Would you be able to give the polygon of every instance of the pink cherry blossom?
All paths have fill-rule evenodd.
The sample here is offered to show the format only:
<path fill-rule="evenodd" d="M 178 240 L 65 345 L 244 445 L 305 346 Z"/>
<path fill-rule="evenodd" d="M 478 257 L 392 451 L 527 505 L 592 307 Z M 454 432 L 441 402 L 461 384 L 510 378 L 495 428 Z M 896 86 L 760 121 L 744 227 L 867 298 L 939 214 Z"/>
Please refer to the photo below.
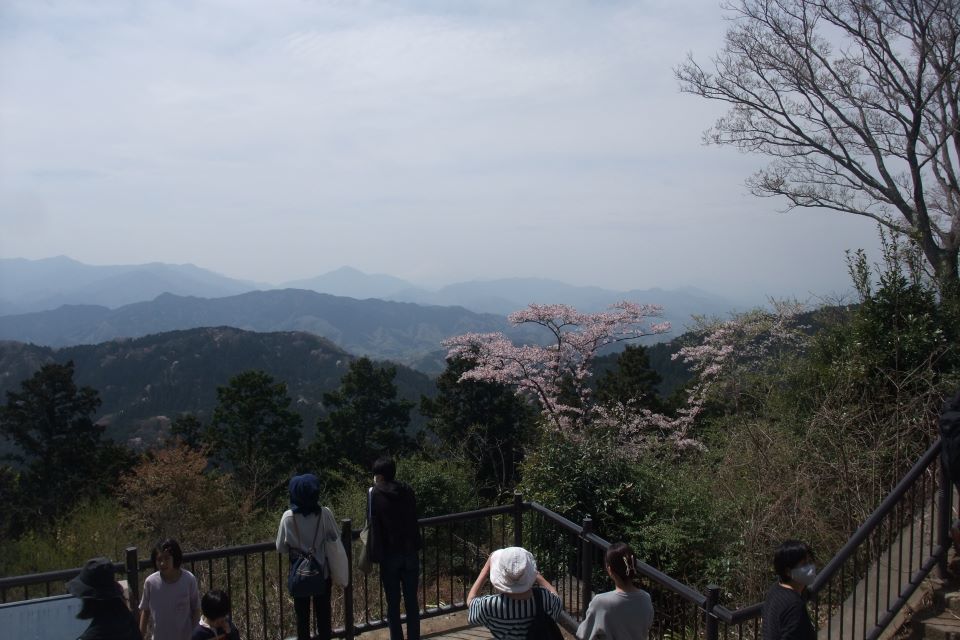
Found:
<path fill-rule="evenodd" d="M 475 362 L 475 366 L 461 376 L 461 380 L 486 380 L 510 385 L 537 402 L 548 422 L 559 430 L 576 430 L 588 424 L 594 409 L 586 382 L 591 374 L 592 361 L 600 348 L 613 343 L 669 332 L 669 322 L 653 321 L 660 316 L 663 307 L 622 301 L 599 313 L 581 313 L 571 306 L 559 304 L 544 305 L 532 304 L 507 316 L 512 325 L 534 324 L 543 327 L 549 336 L 547 345 L 515 345 L 501 333 L 466 334 L 443 341 L 450 357 L 465 357 Z M 576 401 L 568 396 L 571 391 Z M 568 399 L 564 400 L 565 387 Z"/>

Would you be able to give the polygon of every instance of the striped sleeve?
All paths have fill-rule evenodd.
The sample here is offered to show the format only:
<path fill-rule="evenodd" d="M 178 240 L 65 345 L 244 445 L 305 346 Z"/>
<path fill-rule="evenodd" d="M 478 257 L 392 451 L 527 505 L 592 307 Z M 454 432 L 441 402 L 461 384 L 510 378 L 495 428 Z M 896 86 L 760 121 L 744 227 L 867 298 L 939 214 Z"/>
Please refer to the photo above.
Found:
<path fill-rule="evenodd" d="M 563 609 L 562 599 L 556 594 L 547 590 L 543 590 L 544 595 L 546 596 L 545 601 L 545 610 L 554 621 L 558 620 L 560 614 Z"/>

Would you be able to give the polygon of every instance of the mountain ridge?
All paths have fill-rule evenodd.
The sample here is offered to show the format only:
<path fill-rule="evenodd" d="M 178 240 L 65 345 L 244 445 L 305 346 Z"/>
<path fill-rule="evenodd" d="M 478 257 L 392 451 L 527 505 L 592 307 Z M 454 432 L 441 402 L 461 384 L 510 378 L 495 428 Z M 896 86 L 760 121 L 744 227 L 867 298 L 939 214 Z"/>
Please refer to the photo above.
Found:
<path fill-rule="evenodd" d="M 34 261 L 21 258 L 0 259 L 0 316 L 55 309 L 64 304 L 94 304 L 114 309 L 137 302 L 149 301 L 166 292 L 181 296 L 224 297 L 256 290 L 303 288 L 320 293 L 363 299 L 375 298 L 391 301 L 441 306 L 461 306 L 473 312 L 503 314 L 526 307 L 530 302 L 564 303 L 586 312 L 599 311 L 623 299 L 665 305 L 666 318 L 679 326 L 687 325 L 690 315 L 722 315 L 744 304 L 688 286 L 675 289 L 652 288 L 624 291 L 589 285 L 572 285 L 550 278 L 520 277 L 454 282 L 433 290 L 390 275 L 365 273 L 352 267 L 344 266 L 315 277 L 289 281 L 279 286 L 233 279 L 191 264 L 177 265 L 150 263 L 143 265 L 98 266 L 86 265 L 65 256 Z"/>
<path fill-rule="evenodd" d="M 97 343 L 119 338 L 134 338 L 161 332 L 213 326 L 229 326 L 248 331 L 302 331 L 325 337 L 351 354 L 395 361 L 404 364 L 432 357 L 436 368 L 442 368 L 441 342 L 446 338 L 468 332 L 502 331 L 518 339 L 535 340 L 537 334 L 529 328 L 509 326 L 504 317 L 487 314 L 479 314 L 457 307 L 428 306 L 374 299 L 362 300 L 294 289 L 249 292 L 222 298 L 204 298 L 163 294 L 151 301 L 134 303 L 115 309 L 93 306 L 65 306 L 55 310 L 0 317 L 0 339 L 57 347 Z"/>
<path fill-rule="evenodd" d="M 304 437 L 312 439 L 316 419 L 325 413 L 322 404 L 323 393 L 336 389 L 354 356 L 324 338 L 305 332 L 251 332 L 229 327 L 205 327 L 146 335 L 138 338 L 113 340 L 91 345 L 79 345 L 57 349 L 13 341 L 0 341 L 0 398 L 8 391 L 14 390 L 44 364 L 74 362 L 76 383 L 96 388 L 103 402 L 96 419 L 107 425 L 107 435 L 137 447 L 152 443 L 165 434 L 171 420 L 184 411 L 196 414 L 202 419 L 208 418 L 216 404 L 216 387 L 227 384 L 230 378 L 246 370 L 262 370 L 287 385 L 293 408 L 304 418 Z M 434 387 L 429 376 L 398 364 L 396 383 L 399 396 L 418 402 L 421 394 L 432 395 Z M 422 418 L 414 414 L 414 425 L 422 424 Z"/>

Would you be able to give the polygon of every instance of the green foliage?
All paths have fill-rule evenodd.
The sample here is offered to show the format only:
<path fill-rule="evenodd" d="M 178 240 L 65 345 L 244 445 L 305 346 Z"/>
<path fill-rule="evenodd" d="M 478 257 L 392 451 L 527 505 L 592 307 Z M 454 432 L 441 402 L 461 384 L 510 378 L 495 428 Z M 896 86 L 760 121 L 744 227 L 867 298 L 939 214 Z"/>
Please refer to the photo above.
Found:
<path fill-rule="evenodd" d="M 171 437 L 174 441 L 178 439 L 191 448 L 197 449 L 202 446 L 204 435 L 204 428 L 202 423 L 198 417 L 191 413 L 183 413 L 176 417 L 171 423 L 170 432 Z"/>
<path fill-rule="evenodd" d="M 49 364 L 21 383 L 21 391 L 8 391 L 6 404 L 0 411 L 0 433 L 16 446 L 16 452 L 9 457 L 19 465 L 20 473 L 14 485 L 7 477 L 6 488 L 17 496 L 12 510 L 18 515 L 12 517 L 14 529 L 47 525 L 67 513 L 77 501 L 96 496 L 107 489 L 131 459 L 127 452 L 102 439 L 104 427 L 91 420 L 100 403 L 98 393 L 90 387 L 77 387 L 73 379 L 74 371 L 73 362 L 64 365 Z"/>
<path fill-rule="evenodd" d="M 537 501 L 578 523 L 586 516 L 592 517 L 594 530 L 608 540 L 623 540 L 631 544 L 641 558 L 678 579 L 700 584 L 716 576 L 724 562 L 724 551 L 731 535 L 726 515 L 710 493 L 710 483 L 704 482 L 701 468 L 692 462 L 660 461 L 653 457 L 632 460 L 623 455 L 614 433 L 595 431 L 580 440 L 554 433 L 545 434 L 540 444 L 524 461 L 521 488 L 526 499 Z"/>
<path fill-rule="evenodd" d="M 447 457 L 434 460 L 419 454 L 398 461 L 397 479 L 410 484 L 416 493 L 419 517 L 429 517 L 465 511 L 478 507 L 473 475 L 469 469 L 458 460 Z"/>
<path fill-rule="evenodd" d="M 261 502 L 281 489 L 299 460 L 302 423 L 300 416 L 289 408 L 291 403 L 285 383 L 277 382 L 263 371 L 247 371 L 232 378 L 227 385 L 217 388 L 218 403 L 204 437 L 209 446 L 214 460 L 228 465 L 240 487 Z"/>
<path fill-rule="evenodd" d="M 538 419 L 537 411 L 507 385 L 488 381 L 472 380 L 459 381 L 460 377 L 471 368 L 471 362 L 462 358 L 448 359 L 446 370 L 436 380 L 437 394 L 435 398 L 422 397 L 420 407 L 421 413 L 429 419 L 428 427 L 439 438 L 441 447 L 468 461 L 475 473 L 477 486 L 482 495 L 492 499 L 504 494 L 516 485 L 524 448 L 535 432 Z"/>
<path fill-rule="evenodd" d="M 884 265 L 878 269 L 876 291 L 871 284 L 873 273 L 862 250 L 849 257 L 850 272 L 860 298 L 859 307 L 854 311 L 850 325 L 821 336 L 822 346 L 819 356 L 821 360 L 831 356 L 842 355 L 847 367 L 838 371 L 846 375 L 854 374 L 870 384 L 897 384 L 895 380 L 888 379 L 889 372 L 909 373 L 928 366 L 934 371 L 943 371 L 956 364 L 956 353 L 950 346 L 957 337 L 957 328 L 953 322 L 946 323 L 939 307 L 935 288 L 917 270 L 915 250 L 901 248 L 895 240 L 884 241 Z"/>
<path fill-rule="evenodd" d="M 76 502 L 72 511 L 63 515 L 56 525 L 33 529 L 14 539 L 0 540 L 0 575 L 19 575 L 82 566 L 90 557 L 105 556 L 117 561 L 123 560 L 125 548 L 138 542 L 122 525 L 120 518 L 121 507 L 117 501 L 107 496 L 92 500 Z"/>
<path fill-rule="evenodd" d="M 599 403 L 609 405 L 616 404 L 631 405 L 637 408 L 645 408 L 655 412 L 660 412 L 664 409 L 657 390 L 662 380 L 660 375 L 650 367 L 650 363 L 646 348 L 640 345 L 627 345 L 624 351 L 620 353 L 617 359 L 616 369 L 607 371 L 597 381 L 596 397 Z"/>
<path fill-rule="evenodd" d="M 394 383 L 396 368 L 392 366 L 376 366 L 369 358 L 359 358 L 351 363 L 349 369 L 342 379 L 338 390 L 324 394 L 324 403 L 331 413 L 317 421 L 317 436 L 308 453 L 309 459 L 323 467 L 333 467 L 345 460 L 358 465 L 363 469 L 369 469 L 378 456 L 386 454 L 398 456 L 412 448 L 413 443 L 407 434 L 413 402 L 397 398 L 397 389 Z"/>

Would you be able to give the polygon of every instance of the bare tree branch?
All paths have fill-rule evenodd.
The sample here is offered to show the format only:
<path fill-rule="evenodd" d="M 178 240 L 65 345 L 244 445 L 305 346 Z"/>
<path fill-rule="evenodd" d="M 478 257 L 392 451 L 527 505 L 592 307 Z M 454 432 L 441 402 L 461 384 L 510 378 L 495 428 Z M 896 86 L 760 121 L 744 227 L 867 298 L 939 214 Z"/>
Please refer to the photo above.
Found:
<path fill-rule="evenodd" d="M 937 277 L 944 283 L 957 283 L 960 246 L 960 92 L 960 3 L 950 0 L 735 0 L 724 6 L 733 15 L 723 48 L 713 59 L 710 71 L 690 57 L 675 70 L 682 91 L 729 104 L 731 109 L 705 133 L 705 141 L 770 156 L 773 163 L 747 179 L 748 188 L 759 197 L 783 197 L 790 208 L 824 208 L 873 219 L 885 227 L 916 240 Z"/>

